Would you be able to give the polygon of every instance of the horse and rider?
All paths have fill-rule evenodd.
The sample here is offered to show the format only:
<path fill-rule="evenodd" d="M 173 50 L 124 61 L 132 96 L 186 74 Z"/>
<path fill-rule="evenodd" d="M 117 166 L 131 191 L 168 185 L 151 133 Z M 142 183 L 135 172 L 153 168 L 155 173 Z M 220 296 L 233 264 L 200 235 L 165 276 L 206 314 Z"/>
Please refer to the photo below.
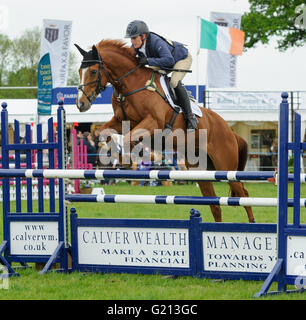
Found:
<path fill-rule="evenodd" d="M 155 131 L 171 128 L 174 132 L 192 132 L 181 139 L 173 139 L 173 150 L 188 150 L 188 137 L 194 137 L 195 154 L 204 154 L 207 159 L 207 170 L 229 171 L 244 170 L 248 154 L 248 147 L 246 141 L 232 130 L 226 121 L 216 113 L 210 109 L 198 107 L 202 114 L 196 116 L 192 113 L 189 97 L 182 81 L 192 62 L 191 55 L 182 43 L 168 40 L 150 30 L 144 21 L 134 20 L 127 26 L 125 37 L 130 38 L 132 43 L 131 47 L 119 40 L 102 40 L 87 51 L 76 45 L 83 57 L 79 71 L 80 77 L 76 105 L 80 112 L 84 112 L 90 109 L 94 100 L 110 83 L 113 87 L 112 105 L 114 112 L 112 119 L 101 126 L 101 133 L 111 129 L 123 135 L 123 145 L 129 145 L 133 149 L 135 142 L 144 141 L 145 135 L 150 139 L 154 139 Z M 172 71 L 171 82 L 184 115 L 174 110 L 165 97 L 165 93 L 161 83 L 161 75 L 155 69 Z M 230 180 L 231 197 L 248 197 L 248 193 L 242 182 Z M 201 191 L 204 197 L 216 197 L 212 181 L 197 181 Z M 216 223 L 222 221 L 221 209 L 219 205 L 210 205 Z M 199 168 L 189 160 L 187 152 L 181 155 L 185 158 L 185 164 L 187 168 Z M 251 207 L 245 206 L 249 222 L 255 222 Z M 201 143 L 200 134 L 205 131 L 207 140 L 205 144 Z M 123 128 L 123 124 L 127 119 L 130 125 L 128 133 Z"/>

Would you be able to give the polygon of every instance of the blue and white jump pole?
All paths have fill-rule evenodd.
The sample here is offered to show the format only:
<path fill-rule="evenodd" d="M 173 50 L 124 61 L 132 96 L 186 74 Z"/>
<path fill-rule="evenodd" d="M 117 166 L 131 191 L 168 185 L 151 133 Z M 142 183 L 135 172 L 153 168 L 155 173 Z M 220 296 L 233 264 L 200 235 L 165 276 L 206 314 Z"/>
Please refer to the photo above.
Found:
<path fill-rule="evenodd" d="M 161 180 L 208 181 L 243 181 L 247 180 L 254 181 L 266 181 L 267 179 L 276 177 L 274 171 L 206 171 L 190 170 L 182 171 L 160 170 L 141 171 L 131 170 L 99 170 L 49 169 L 0 169 L 0 177 L 47 178 L 87 179 L 96 179 L 100 180 L 111 179 L 142 180 Z M 300 183 L 306 183 L 306 174 L 300 174 Z M 293 174 L 289 174 L 288 177 L 289 181 L 293 181 Z"/>

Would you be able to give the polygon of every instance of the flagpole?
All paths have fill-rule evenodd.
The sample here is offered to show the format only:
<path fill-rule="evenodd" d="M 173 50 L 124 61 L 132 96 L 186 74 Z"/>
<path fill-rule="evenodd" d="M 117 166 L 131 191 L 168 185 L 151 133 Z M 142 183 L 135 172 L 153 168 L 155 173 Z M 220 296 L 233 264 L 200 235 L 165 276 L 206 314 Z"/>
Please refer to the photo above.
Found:
<path fill-rule="evenodd" d="M 205 107 L 208 108 L 209 108 L 209 104 L 208 101 L 209 103 L 208 99 L 209 101 L 208 92 L 209 87 L 208 84 L 208 74 L 209 58 L 209 52 L 210 50 L 208 49 L 204 51 L 206 51 L 206 62 L 205 79 Z"/>
<path fill-rule="evenodd" d="M 198 103 L 199 99 L 199 62 L 200 44 L 200 21 L 201 17 L 199 16 L 197 16 L 197 44 L 196 61 L 196 100 Z"/>
<path fill-rule="evenodd" d="M 205 80 L 205 96 L 206 98 L 205 105 L 206 103 L 205 107 L 208 108 L 208 100 L 207 102 L 208 96 L 208 73 L 209 57 L 209 50 L 206 50 L 206 63 Z"/>

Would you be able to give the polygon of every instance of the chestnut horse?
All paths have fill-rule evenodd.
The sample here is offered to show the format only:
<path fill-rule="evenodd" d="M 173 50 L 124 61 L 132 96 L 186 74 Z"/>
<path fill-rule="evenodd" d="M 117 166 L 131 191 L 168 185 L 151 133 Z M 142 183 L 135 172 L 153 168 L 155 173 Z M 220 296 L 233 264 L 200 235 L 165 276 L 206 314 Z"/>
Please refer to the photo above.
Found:
<path fill-rule="evenodd" d="M 154 82 L 160 93 L 164 93 L 159 81 L 160 75 L 149 68 L 139 66 L 134 49 L 126 46 L 124 42 L 117 40 L 102 40 L 88 52 L 75 45 L 83 56 L 83 61 L 79 70 L 80 80 L 76 104 L 80 112 L 87 111 L 99 93 L 103 91 L 109 82 L 114 88 L 112 102 L 114 113 L 112 119 L 101 127 L 101 131 L 108 129 L 114 129 L 117 133 L 122 134 L 122 121 L 129 120 L 131 131 L 123 137 L 123 141 L 132 141 L 131 137 L 136 130 L 146 129 L 152 137 L 155 129 L 164 129 L 174 114 L 173 110 L 160 94 L 155 91 L 146 90 L 146 83 L 152 78 L 152 74 L 156 73 Z M 205 108 L 201 108 L 202 117 L 198 119 L 198 129 L 206 129 L 207 135 L 207 161 L 209 170 L 236 171 L 244 170 L 247 158 L 247 142 L 232 131 L 227 122 L 214 112 Z M 247 197 L 248 193 L 241 182 L 233 181 L 229 182 L 232 197 Z M 199 181 L 198 184 L 204 197 L 216 197 L 212 181 Z M 173 126 L 173 130 L 180 128 L 186 131 L 185 119 L 181 113 L 176 116 Z M 221 222 L 221 207 L 216 205 L 210 206 L 215 222 Z M 245 209 L 247 213 L 249 222 L 255 222 L 251 207 L 246 206 Z M 203 148 L 198 146 L 199 136 L 199 130 L 195 130 L 196 148 Z M 187 168 L 192 166 L 186 162 Z"/>

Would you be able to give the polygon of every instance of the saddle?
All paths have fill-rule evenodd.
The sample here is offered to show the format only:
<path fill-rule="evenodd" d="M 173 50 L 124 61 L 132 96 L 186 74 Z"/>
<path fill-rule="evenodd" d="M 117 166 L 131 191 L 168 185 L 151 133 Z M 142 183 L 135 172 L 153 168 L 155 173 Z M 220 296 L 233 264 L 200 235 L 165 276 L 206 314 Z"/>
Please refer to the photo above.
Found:
<path fill-rule="evenodd" d="M 171 84 L 171 78 L 169 76 L 165 75 L 163 75 L 165 80 L 165 83 L 167 87 L 169 93 L 171 97 L 173 102 L 174 102 L 174 104 L 178 105 L 178 101 L 179 103 L 177 96 L 173 87 Z"/>
<path fill-rule="evenodd" d="M 171 77 L 168 76 L 164 74 L 161 75 L 164 77 L 166 86 L 174 104 L 179 105 L 179 103 L 175 90 L 171 84 Z M 191 91 L 186 90 L 190 100 L 194 102 L 196 101 L 191 92 Z"/>

